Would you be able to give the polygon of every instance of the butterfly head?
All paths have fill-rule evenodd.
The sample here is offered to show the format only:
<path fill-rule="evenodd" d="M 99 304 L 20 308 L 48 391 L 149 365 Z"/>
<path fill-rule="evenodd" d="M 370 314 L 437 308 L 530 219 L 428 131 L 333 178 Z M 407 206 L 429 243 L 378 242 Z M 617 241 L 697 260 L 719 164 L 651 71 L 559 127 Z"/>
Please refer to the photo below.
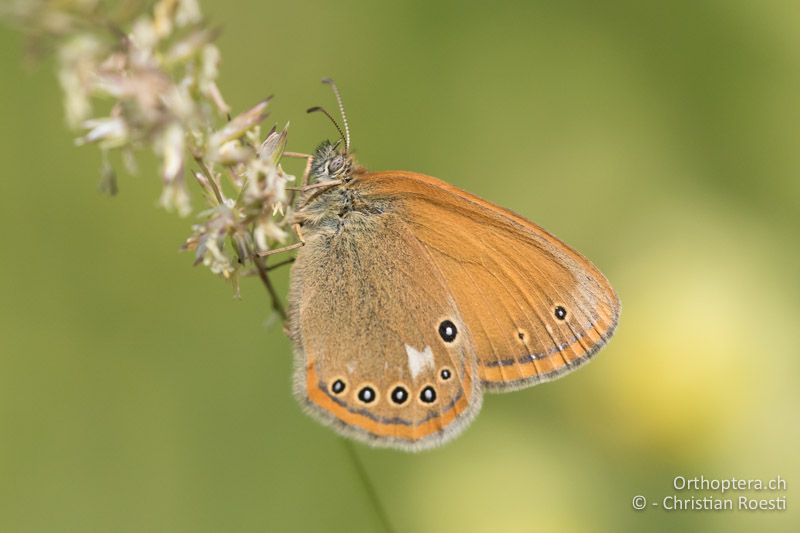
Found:
<path fill-rule="evenodd" d="M 355 165 L 353 158 L 341 144 L 341 140 L 334 143 L 326 140 L 318 146 L 313 155 L 311 166 L 311 177 L 313 182 L 317 182 L 331 180 L 348 180 L 352 175 Z"/>

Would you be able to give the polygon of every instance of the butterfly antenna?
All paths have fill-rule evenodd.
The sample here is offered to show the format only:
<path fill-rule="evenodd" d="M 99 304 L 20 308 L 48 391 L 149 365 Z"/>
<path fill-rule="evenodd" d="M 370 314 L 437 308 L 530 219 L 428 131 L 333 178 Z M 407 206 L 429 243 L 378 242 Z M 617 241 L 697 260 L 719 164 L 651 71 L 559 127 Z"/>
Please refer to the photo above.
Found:
<path fill-rule="evenodd" d="M 307 109 L 307 113 L 320 112 L 324 114 L 330 120 L 337 130 L 341 138 L 345 140 L 347 147 L 347 142 L 345 136 L 345 134 L 342 129 L 338 123 L 328 111 L 321 107 L 315 106 Z"/>
<path fill-rule="evenodd" d="M 338 88 L 333 80 L 329 78 L 324 78 L 322 82 L 331 86 L 337 100 L 341 116 L 343 121 L 345 133 L 345 147 L 347 152 L 349 152 L 350 144 L 350 134 L 349 125 L 345 111 L 342 99 Z"/>

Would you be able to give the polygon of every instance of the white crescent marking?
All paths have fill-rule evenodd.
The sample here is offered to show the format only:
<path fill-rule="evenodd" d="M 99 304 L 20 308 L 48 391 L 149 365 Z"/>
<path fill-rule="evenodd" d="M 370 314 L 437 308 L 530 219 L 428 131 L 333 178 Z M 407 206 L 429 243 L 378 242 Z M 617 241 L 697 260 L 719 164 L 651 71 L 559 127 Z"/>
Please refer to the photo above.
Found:
<path fill-rule="evenodd" d="M 431 347 L 427 345 L 421 352 L 406 343 L 405 348 L 408 358 L 408 365 L 412 378 L 416 380 L 416 378 L 425 367 L 434 367 L 434 362 L 433 353 Z"/>

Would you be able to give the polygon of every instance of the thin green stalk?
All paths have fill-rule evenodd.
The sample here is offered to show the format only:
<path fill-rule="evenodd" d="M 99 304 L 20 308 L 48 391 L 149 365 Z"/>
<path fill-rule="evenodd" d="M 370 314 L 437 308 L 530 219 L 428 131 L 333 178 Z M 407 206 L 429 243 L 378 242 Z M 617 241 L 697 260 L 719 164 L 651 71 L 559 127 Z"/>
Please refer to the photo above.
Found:
<path fill-rule="evenodd" d="M 278 314 L 282 321 L 286 321 L 288 317 L 287 313 L 281 301 L 279 296 L 270 279 L 268 273 L 270 268 L 265 265 L 262 258 L 254 256 L 253 259 L 259 276 L 269 295 L 271 301 L 271 305 L 274 311 Z"/>
<path fill-rule="evenodd" d="M 355 449 L 353 442 L 348 439 L 340 439 L 365 491 L 376 514 L 384 530 L 388 533 L 393 533 L 396 531 L 390 521 L 385 508 L 362 462 Z"/>

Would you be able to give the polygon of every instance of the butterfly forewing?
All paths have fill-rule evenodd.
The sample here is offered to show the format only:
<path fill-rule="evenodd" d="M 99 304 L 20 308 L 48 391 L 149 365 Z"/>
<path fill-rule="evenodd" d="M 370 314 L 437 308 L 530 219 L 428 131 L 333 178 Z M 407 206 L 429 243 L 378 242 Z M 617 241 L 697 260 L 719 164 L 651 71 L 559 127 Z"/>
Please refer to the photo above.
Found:
<path fill-rule="evenodd" d="M 352 185 L 368 202 L 388 198 L 396 199 L 395 211 L 412 236 L 426 251 L 430 261 L 445 281 L 446 289 L 463 319 L 475 348 L 479 376 L 485 386 L 494 390 L 509 390 L 553 379 L 586 362 L 612 335 L 619 315 L 619 301 L 607 280 L 590 262 L 544 230 L 511 212 L 493 205 L 436 179 L 413 173 L 386 172 L 362 175 Z"/>

